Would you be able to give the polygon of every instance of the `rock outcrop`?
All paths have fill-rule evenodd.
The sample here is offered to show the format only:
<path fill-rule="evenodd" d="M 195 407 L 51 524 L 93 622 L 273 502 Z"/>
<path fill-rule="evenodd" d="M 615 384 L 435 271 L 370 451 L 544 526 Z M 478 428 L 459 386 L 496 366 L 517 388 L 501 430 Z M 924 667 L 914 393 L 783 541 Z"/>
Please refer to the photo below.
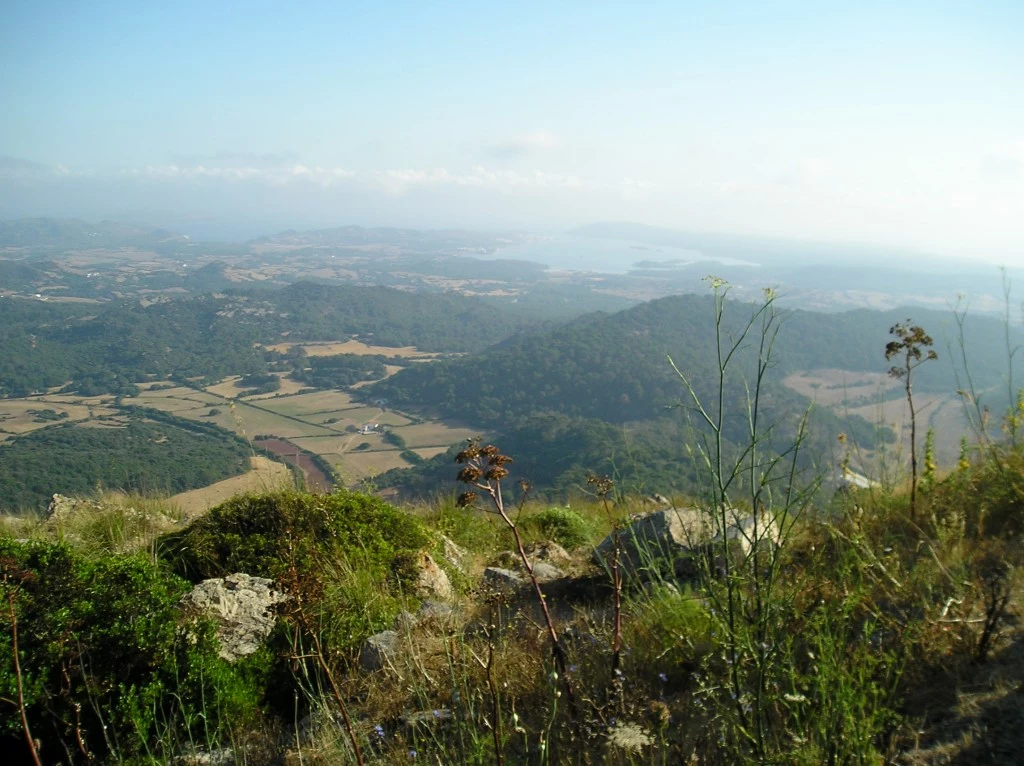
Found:
<path fill-rule="evenodd" d="M 446 573 L 438 565 L 429 554 L 423 553 L 418 564 L 418 572 L 414 587 L 417 597 L 446 601 L 452 599 L 453 593 L 450 581 Z"/>
<path fill-rule="evenodd" d="M 217 634 L 220 644 L 220 656 L 229 662 L 233 662 L 256 651 L 273 628 L 276 620 L 273 607 L 287 600 L 287 596 L 275 590 L 272 581 L 266 578 L 254 577 L 244 573 L 235 573 L 222 578 L 209 579 L 200 583 L 182 599 L 182 608 L 188 613 L 205 615 L 213 619 L 217 626 Z"/>
<path fill-rule="evenodd" d="M 625 572 L 641 577 L 656 571 L 665 571 L 670 567 L 677 576 L 695 575 L 697 563 L 694 555 L 701 552 L 711 553 L 715 544 L 722 541 L 722 532 L 715 534 L 715 526 L 709 514 L 701 509 L 692 508 L 670 508 L 645 514 L 617 533 L 606 537 L 594 551 L 594 562 L 603 567 L 609 566 L 612 559 L 616 536 L 619 544 L 619 561 Z M 724 534 L 737 555 L 747 556 L 756 545 L 778 545 L 780 538 L 778 523 L 768 514 L 762 513 L 758 518 L 743 515 L 731 509 L 727 514 L 727 523 Z"/>

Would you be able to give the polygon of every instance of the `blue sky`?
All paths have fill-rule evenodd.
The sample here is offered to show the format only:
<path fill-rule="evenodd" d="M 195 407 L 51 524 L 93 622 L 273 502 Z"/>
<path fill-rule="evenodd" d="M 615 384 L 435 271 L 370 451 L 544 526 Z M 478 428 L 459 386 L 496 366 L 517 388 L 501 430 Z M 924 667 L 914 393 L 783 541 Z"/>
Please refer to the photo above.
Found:
<path fill-rule="evenodd" d="M 1024 259 L 1024 4 L 1017 2 L 485 3 L 33 2 L 8 1 L 0 6 L 0 213 L 147 218 L 162 223 L 213 221 L 275 225 L 381 224 L 560 227 L 604 219 L 629 220 L 694 229 L 894 244 L 983 259 Z"/>

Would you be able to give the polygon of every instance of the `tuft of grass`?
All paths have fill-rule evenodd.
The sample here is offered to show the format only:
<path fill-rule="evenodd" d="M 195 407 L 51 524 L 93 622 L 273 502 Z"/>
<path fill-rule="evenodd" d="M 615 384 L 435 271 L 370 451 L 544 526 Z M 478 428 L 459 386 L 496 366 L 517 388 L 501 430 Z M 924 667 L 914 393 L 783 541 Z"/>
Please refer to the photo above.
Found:
<path fill-rule="evenodd" d="M 523 520 L 524 531 L 539 535 L 542 539 L 553 540 L 569 550 L 579 549 L 593 542 L 594 530 L 591 524 L 583 516 L 569 508 L 550 507 L 533 514 L 525 516 Z"/>

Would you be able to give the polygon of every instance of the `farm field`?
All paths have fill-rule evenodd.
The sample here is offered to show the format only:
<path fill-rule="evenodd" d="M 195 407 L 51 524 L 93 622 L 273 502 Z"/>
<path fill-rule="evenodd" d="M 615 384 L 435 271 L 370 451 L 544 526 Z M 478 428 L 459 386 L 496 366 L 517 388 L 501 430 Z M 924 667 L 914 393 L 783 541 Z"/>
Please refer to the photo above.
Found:
<path fill-rule="evenodd" d="M 347 482 L 351 483 L 366 478 L 378 475 L 388 470 L 408 467 L 408 463 L 400 457 L 398 449 L 387 450 L 346 453 L 343 459 L 335 463 L 329 456 L 325 456 Z"/>
<path fill-rule="evenodd" d="M 339 409 L 302 415 L 302 419 L 312 423 L 331 426 L 337 428 L 341 428 L 350 423 L 354 423 L 355 419 L 350 416 L 351 411 L 363 409 L 354 405 L 353 407 Z M 356 423 L 356 425 L 361 425 L 361 423 Z"/>
<path fill-rule="evenodd" d="M 44 395 L 19 399 L 0 399 L 0 432 L 8 436 L 16 436 L 60 423 L 81 422 L 94 417 L 113 414 L 114 410 L 100 405 L 100 399 L 76 400 L 63 396 Z M 44 414 L 47 410 L 52 411 L 56 415 Z"/>
<path fill-rule="evenodd" d="M 206 391 L 216 396 L 231 399 L 237 397 L 243 390 L 236 386 L 237 381 L 241 379 L 241 376 L 231 376 L 214 385 L 206 387 Z"/>
<path fill-rule="evenodd" d="M 421 448 L 413 450 L 417 455 L 426 460 L 446 452 L 448 448 L 446 447 L 430 447 L 426 448 Z"/>
<path fill-rule="evenodd" d="M 892 378 L 886 373 L 844 371 L 837 369 L 820 369 L 792 373 L 781 382 L 789 388 L 831 409 L 839 416 L 859 416 L 872 423 L 891 428 L 896 442 L 886 447 L 887 460 L 896 459 L 909 464 L 910 417 L 901 382 Z M 966 427 L 961 400 L 955 395 L 919 393 L 914 396 L 918 427 L 918 448 L 922 448 L 925 433 L 929 428 L 934 430 L 936 459 L 940 465 L 951 465 L 959 458 L 959 440 Z M 877 458 L 877 450 L 862 444 L 860 461 L 865 469 Z"/>
<path fill-rule="evenodd" d="M 404 367 L 398 365 L 384 364 L 385 374 L 383 379 L 387 378 L 404 369 Z M 376 380 L 368 380 L 355 383 L 350 387 L 354 390 L 370 385 L 377 382 Z M 430 360 L 418 359 L 410 359 L 409 362 L 426 361 Z"/>
<path fill-rule="evenodd" d="M 864 372 L 856 372 L 834 369 L 820 369 L 794 373 L 783 379 L 782 383 L 791 389 L 823 405 L 833 406 L 870 400 L 875 400 L 880 396 L 888 398 L 899 390 L 901 384 L 886 373 Z"/>
<path fill-rule="evenodd" d="M 325 390 L 312 393 L 290 396 L 282 396 L 260 401 L 260 406 L 284 415 L 299 416 L 338 410 L 354 406 L 351 397 L 346 393 L 334 390 Z"/>
<path fill-rule="evenodd" d="M 171 505 L 187 517 L 198 515 L 237 494 L 257 491 L 262 492 L 294 486 L 292 475 L 287 466 L 261 456 L 250 457 L 251 470 L 244 474 L 217 482 L 206 487 L 181 493 L 170 498 Z"/>
<path fill-rule="evenodd" d="M 283 440 L 324 458 L 347 485 L 395 468 L 410 466 L 400 453 L 406 448 L 425 459 L 444 452 L 453 444 L 480 433 L 461 424 L 419 420 L 423 415 L 411 416 L 403 412 L 355 402 L 349 392 L 325 389 L 301 394 L 297 383 L 282 373 L 282 390 L 240 400 L 235 375 L 202 389 L 155 380 L 140 384 L 138 396 L 121 398 L 121 405 L 156 409 L 198 423 L 213 424 L 255 442 L 257 436 Z M 0 400 L 0 441 L 7 441 L 32 431 L 61 423 L 90 428 L 117 428 L 125 426 L 112 396 L 81 397 L 53 392 L 20 399 Z M 292 480 L 287 466 L 260 457 L 248 473 L 174 497 L 175 502 L 186 514 L 197 513 L 236 493 L 264 487 L 283 479 Z M 414 356 L 416 349 L 387 349 L 352 341 L 336 344 L 309 344 L 326 353 L 403 353 L 412 361 L 429 362 L 430 356 Z M 358 434 L 352 431 L 366 424 L 378 424 L 402 437 L 406 447 L 399 447 L 386 441 L 383 433 Z M 309 480 L 311 467 L 300 462 Z"/>
<path fill-rule="evenodd" d="M 429 422 L 394 429 L 396 434 L 402 436 L 409 448 L 415 449 L 423 447 L 438 447 L 442 446 L 446 448 L 452 444 L 481 435 L 480 431 L 459 425 L 449 425 L 439 422 Z"/>
<path fill-rule="evenodd" d="M 413 346 L 399 347 L 390 347 L 370 345 L 358 340 L 331 342 L 305 342 L 300 340 L 279 343 L 265 347 L 269 350 L 285 354 L 295 347 L 303 348 L 307 356 L 330 356 L 342 354 L 373 355 L 381 355 L 391 357 L 399 357 L 429 359 L 437 358 L 438 354 L 421 352 Z"/>
<path fill-rule="evenodd" d="M 258 394 L 245 397 L 245 401 L 254 401 L 294 395 L 308 386 L 303 383 L 290 378 L 287 373 L 273 373 L 281 382 L 281 387 L 276 391 L 263 394 Z"/>

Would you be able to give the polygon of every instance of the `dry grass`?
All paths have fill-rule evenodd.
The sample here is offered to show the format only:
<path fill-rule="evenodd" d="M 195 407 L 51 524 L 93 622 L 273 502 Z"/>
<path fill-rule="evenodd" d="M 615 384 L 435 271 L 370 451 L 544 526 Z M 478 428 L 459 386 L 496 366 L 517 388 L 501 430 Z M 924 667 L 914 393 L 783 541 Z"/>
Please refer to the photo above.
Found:
<path fill-rule="evenodd" d="M 796 372 L 783 379 L 782 383 L 792 390 L 821 404 L 828 406 L 839 406 L 865 399 L 873 399 L 881 396 L 890 395 L 899 388 L 900 383 L 884 373 L 866 372 L 857 372 L 835 369 L 818 369 Z"/>
<path fill-rule="evenodd" d="M 401 457 L 398 450 L 386 450 L 388 451 L 364 452 L 348 452 L 339 460 L 335 463 L 332 457 L 337 458 L 337 456 L 326 456 L 347 481 L 352 482 L 365 478 L 378 475 L 388 470 L 408 467 L 408 463 Z"/>
<path fill-rule="evenodd" d="M 204 512 L 237 494 L 252 492 L 271 492 L 284 488 L 295 488 L 291 472 L 286 465 L 261 456 L 250 457 L 251 470 L 247 473 L 220 481 L 205 487 L 177 494 L 171 497 L 168 503 L 186 517 L 192 517 Z"/>
<path fill-rule="evenodd" d="M 414 452 L 422 458 L 429 459 L 437 455 L 445 453 L 448 448 L 444 447 L 431 447 L 427 448 L 423 448 L 415 449 Z"/>
<path fill-rule="evenodd" d="M 278 413 L 298 417 L 311 414 L 337 410 L 352 406 L 352 398 L 344 392 L 332 390 L 325 390 L 311 393 L 276 398 L 263 402 L 260 406 Z"/>
<path fill-rule="evenodd" d="M 278 377 L 281 382 L 281 387 L 276 391 L 268 393 L 245 397 L 246 401 L 254 401 L 268 399 L 285 396 L 292 396 L 296 394 L 304 388 L 308 387 L 307 384 L 295 380 L 291 378 L 285 373 L 273 373 Z"/>
<path fill-rule="evenodd" d="M 63 397 L 46 396 L 18 399 L 0 399 L 0 431 L 13 435 L 23 434 L 60 423 L 81 422 L 95 416 L 113 414 L 114 410 L 99 406 L 99 399 L 86 400 Z M 30 412 L 34 411 L 52 410 L 59 413 L 67 413 L 68 417 L 62 420 L 47 420 L 36 422 L 37 416 Z"/>
<path fill-rule="evenodd" d="M 397 365 L 385 365 L 385 378 L 389 377 L 402 370 L 405 367 Z M 354 384 L 350 387 L 354 390 L 379 382 L 375 380 L 368 380 L 366 381 L 361 381 Z M 410 359 L 411 362 L 422 361 L 431 361 L 428 359 L 419 358 L 421 359 Z"/>
<path fill-rule="evenodd" d="M 432 422 L 395 428 L 395 433 L 401 436 L 410 448 L 437 447 L 443 446 L 447 447 L 455 443 L 481 435 L 479 430 L 475 430 L 464 426 L 442 422 Z"/>
<path fill-rule="evenodd" d="M 303 415 L 302 419 L 312 423 L 343 428 L 346 424 L 352 424 L 359 425 L 354 417 L 349 416 L 353 412 L 364 408 L 356 406 L 334 410 Z"/>
<path fill-rule="evenodd" d="M 306 342 L 300 341 L 280 343 L 265 347 L 269 350 L 281 353 L 287 353 L 296 346 L 303 348 L 308 356 L 330 356 L 342 354 L 371 355 L 382 355 L 392 357 L 423 358 L 435 358 L 437 354 L 421 352 L 414 346 L 398 347 L 390 347 L 370 345 L 358 340 L 331 342 Z"/>

